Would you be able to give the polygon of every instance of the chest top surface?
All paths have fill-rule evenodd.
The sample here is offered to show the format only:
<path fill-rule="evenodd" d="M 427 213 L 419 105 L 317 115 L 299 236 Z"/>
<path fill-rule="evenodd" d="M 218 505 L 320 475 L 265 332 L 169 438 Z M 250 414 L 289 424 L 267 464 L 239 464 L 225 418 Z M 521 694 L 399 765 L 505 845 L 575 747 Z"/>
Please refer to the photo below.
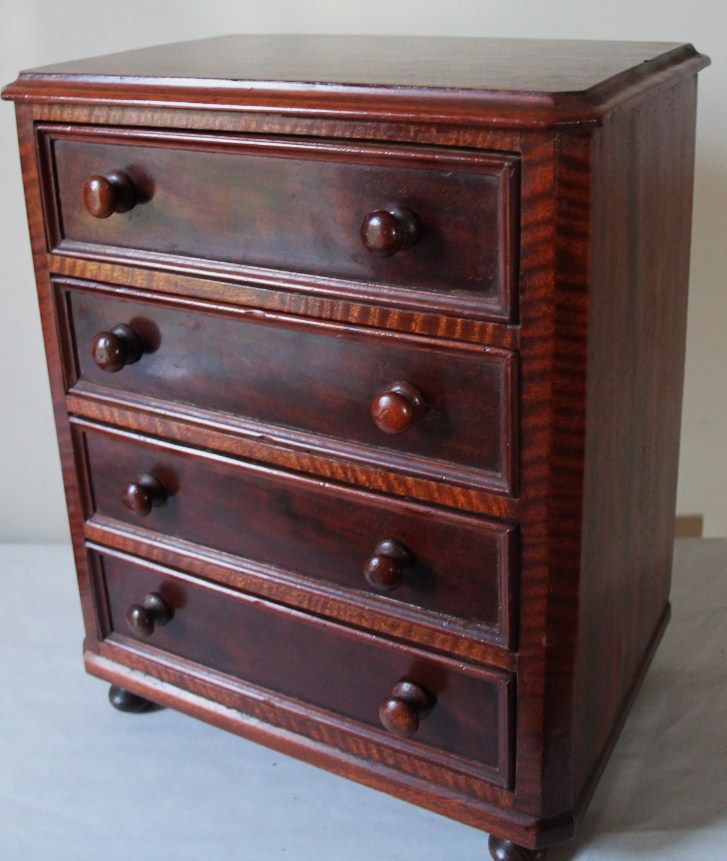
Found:
<path fill-rule="evenodd" d="M 709 62 L 689 44 L 512 39 L 339 36 L 280 36 L 236 35 L 159 46 L 48 66 L 24 72 L 3 93 L 5 98 L 36 101 L 132 102 L 181 103 L 209 107 L 254 108 L 262 104 L 303 112 L 319 109 L 356 114 L 357 108 L 390 112 L 402 116 L 425 108 L 438 108 L 437 116 L 446 121 L 463 112 L 478 113 L 482 119 L 497 111 L 503 123 L 510 114 L 517 125 L 546 125 L 597 122 L 608 108 L 639 93 L 656 82 L 693 74 Z"/>

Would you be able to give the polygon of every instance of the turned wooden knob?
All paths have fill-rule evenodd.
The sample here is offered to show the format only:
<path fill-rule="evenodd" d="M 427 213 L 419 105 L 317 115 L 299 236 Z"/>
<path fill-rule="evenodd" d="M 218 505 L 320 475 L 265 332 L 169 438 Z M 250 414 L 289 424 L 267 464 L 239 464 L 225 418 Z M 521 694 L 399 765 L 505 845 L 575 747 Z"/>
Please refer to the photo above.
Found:
<path fill-rule="evenodd" d="M 398 381 L 393 383 L 375 397 L 372 404 L 371 411 L 373 419 L 377 426 L 386 433 L 397 434 L 407 431 L 424 413 L 426 409 L 426 402 L 423 393 L 408 381 Z"/>
<path fill-rule="evenodd" d="M 138 361 L 144 351 L 142 342 L 134 330 L 126 324 L 120 324 L 111 330 L 98 333 L 94 338 L 91 345 L 91 352 L 94 363 L 102 370 L 111 373 L 118 372 L 127 365 Z"/>
<path fill-rule="evenodd" d="M 388 257 L 415 244 L 418 238 L 418 221 L 415 213 L 405 207 L 390 207 L 387 209 L 377 210 L 366 215 L 361 225 L 360 232 L 362 241 L 366 249 L 372 254 L 382 257 Z"/>
<path fill-rule="evenodd" d="M 101 176 L 95 175 L 88 178 L 83 187 L 83 203 L 90 215 L 99 219 L 105 219 L 115 213 L 122 213 L 130 210 L 137 204 L 137 194 L 135 186 L 127 174 L 122 171 L 116 170 Z"/>
<path fill-rule="evenodd" d="M 166 501 L 167 493 L 161 482 L 151 474 L 143 474 L 127 485 L 123 492 L 122 501 L 129 510 L 142 517 L 147 516 L 153 508 L 161 505 Z"/>
<path fill-rule="evenodd" d="M 132 631 L 141 637 L 151 637 L 156 627 L 165 625 L 172 617 L 172 611 L 168 604 L 156 593 L 148 593 L 141 604 L 134 604 L 127 610 L 127 621 Z"/>
<path fill-rule="evenodd" d="M 364 574 L 367 581 L 371 586 L 380 591 L 390 591 L 400 586 L 403 581 L 406 570 L 414 564 L 414 556 L 405 545 L 395 540 L 387 539 L 378 543 L 372 555 L 364 566 Z"/>
<path fill-rule="evenodd" d="M 402 737 L 410 737 L 415 734 L 419 727 L 420 720 L 430 712 L 434 704 L 434 699 L 425 689 L 413 682 L 405 680 L 396 684 L 392 690 L 390 696 L 382 701 L 379 708 L 379 717 L 382 724 L 387 730 Z"/>

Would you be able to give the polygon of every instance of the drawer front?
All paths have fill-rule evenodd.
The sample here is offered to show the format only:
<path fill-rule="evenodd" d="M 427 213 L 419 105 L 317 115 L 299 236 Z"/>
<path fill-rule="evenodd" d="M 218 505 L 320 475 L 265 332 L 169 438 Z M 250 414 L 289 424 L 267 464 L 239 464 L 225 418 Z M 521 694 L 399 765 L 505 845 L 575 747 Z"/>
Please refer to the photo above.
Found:
<path fill-rule="evenodd" d="M 379 638 L 319 620 L 229 590 L 125 557 L 95 556 L 99 611 L 104 635 L 111 639 L 128 638 L 254 685 L 380 730 L 384 741 L 389 734 L 382 726 L 379 709 L 400 681 L 410 681 L 422 688 L 433 707 L 407 742 L 413 749 L 432 748 L 478 764 L 494 779 L 508 780 L 509 675 L 497 671 L 479 670 L 385 641 Z M 131 607 L 141 608 L 149 594 L 160 597 L 163 605 L 145 604 L 153 608 L 151 631 L 146 617 L 136 622 L 145 624 L 143 635 L 133 631 L 127 619 Z M 165 610 L 171 617 L 163 624 L 157 623 Z"/>
<path fill-rule="evenodd" d="M 287 435 L 302 444 L 402 471 L 489 489 L 512 489 L 514 355 L 506 351 L 480 348 L 456 349 L 393 334 L 288 319 L 283 322 L 229 308 L 225 317 L 217 307 L 195 302 L 132 301 L 97 291 L 67 291 L 61 305 L 70 320 L 76 368 L 69 369 L 69 384 L 102 385 L 116 398 L 123 392 L 230 414 L 253 422 L 279 426 L 281 439 Z M 117 371 L 100 370 L 91 353 L 98 334 L 121 325 L 129 326 L 143 345 L 140 358 Z M 373 406 L 384 402 L 399 382 L 408 383 L 423 399 L 422 414 L 400 433 L 380 429 L 371 413 Z M 401 397 L 405 405 L 416 399 L 405 391 Z"/>
<path fill-rule="evenodd" d="M 449 308 L 455 313 L 480 310 L 484 315 L 508 320 L 515 269 L 515 244 L 517 159 L 509 155 L 408 148 L 223 139 L 155 134 L 152 138 L 136 131 L 134 138 L 70 139 L 60 135 L 46 146 L 54 165 L 59 210 L 57 241 L 172 255 L 341 280 L 334 290 L 382 294 L 396 302 Z M 132 209 L 101 218 L 91 215 L 84 204 L 83 188 L 90 176 L 103 176 L 115 171 L 125 173 L 135 190 L 121 209 L 136 199 Z M 310 289 L 324 289 L 313 280 Z"/>
<path fill-rule="evenodd" d="M 510 525 L 386 499 L 352 488 L 322 487 L 319 481 L 161 442 L 145 441 L 129 434 L 85 426 L 76 425 L 80 450 L 84 451 L 95 515 L 146 528 L 304 576 L 333 583 L 435 613 L 458 617 L 478 627 L 478 636 L 502 641 L 508 632 L 510 576 L 515 531 Z M 150 477 L 160 483 L 156 499 Z"/>

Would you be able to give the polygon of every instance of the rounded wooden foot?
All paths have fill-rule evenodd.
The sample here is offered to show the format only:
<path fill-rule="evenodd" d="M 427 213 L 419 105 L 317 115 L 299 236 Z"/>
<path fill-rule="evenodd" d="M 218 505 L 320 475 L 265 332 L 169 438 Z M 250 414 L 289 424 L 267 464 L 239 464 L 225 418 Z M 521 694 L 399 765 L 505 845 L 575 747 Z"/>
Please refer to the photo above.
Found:
<path fill-rule="evenodd" d="M 522 847 L 508 840 L 491 835 L 489 839 L 489 850 L 494 861 L 541 861 L 545 858 L 546 850 L 535 850 Z"/>
<path fill-rule="evenodd" d="M 148 713 L 154 711 L 160 710 L 162 707 L 142 697 L 132 693 L 116 685 L 112 685 L 109 690 L 109 700 L 112 706 L 121 712 L 135 714 Z"/>

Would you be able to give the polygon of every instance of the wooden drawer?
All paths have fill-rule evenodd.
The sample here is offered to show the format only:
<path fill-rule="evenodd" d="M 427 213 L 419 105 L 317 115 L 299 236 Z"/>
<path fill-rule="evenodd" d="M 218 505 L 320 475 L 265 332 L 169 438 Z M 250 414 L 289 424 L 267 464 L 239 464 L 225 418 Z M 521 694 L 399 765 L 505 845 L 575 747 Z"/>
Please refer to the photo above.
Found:
<path fill-rule="evenodd" d="M 507 643 L 509 634 L 511 574 L 514 552 L 514 526 L 377 496 L 358 489 L 322 485 L 319 481 L 204 452 L 74 421 L 78 450 L 83 452 L 93 509 L 86 515 L 138 526 L 290 572 L 370 594 L 386 596 L 385 600 L 429 611 L 438 623 L 442 614 L 463 620 L 477 637 Z"/>
<path fill-rule="evenodd" d="M 324 142 L 319 143 L 139 132 L 78 132 L 70 136 L 57 128 L 44 135 L 46 158 L 57 192 L 55 223 L 51 242 L 63 251 L 96 254 L 120 253 L 134 256 L 161 255 L 217 261 L 263 271 L 284 271 L 312 276 L 295 286 L 320 292 L 385 297 L 387 301 L 509 320 L 516 269 L 517 158 L 507 154 Z M 119 192 L 114 205 L 134 207 L 102 218 L 91 216 L 84 205 L 83 187 L 89 178 L 115 171 L 122 171 L 134 186 L 127 201 Z"/>
<path fill-rule="evenodd" d="M 102 636 L 119 644 L 130 639 L 271 692 L 303 703 L 381 731 L 383 737 L 411 747 L 413 753 L 427 749 L 444 752 L 478 768 L 495 782 L 506 783 L 509 778 L 511 706 L 509 700 L 512 677 L 505 673 L 430 656 L 425 653 L 284 608 L 138 560 L 104 553 L 93 554 L 98 612 Z M 432 708 L 406 742 L 382 727 L 380 706 L 402 680 L 413 682 L 425 692 Z M 128 623 L 129 609 L 145 606 L 151 609 L 134 611 L 137 632 Z M 396 725 L 411 720 L 411 712 L 398 716 Z M 171 617 L 163 624 L 158 624 L 166 609 Z M 355 724 L 348 727 L 355 734 Z"/>
<path fill-rule="evenodd" d="M 500 491 L 514 491 L 514 353 L 472 345 L 466 347 L 379 331 L 325 324 L 294 318 L 275 318 L 237 308 L 150 296 L 133 300 L 131 291 L 108 292 L 60 283 L 59 313 L 67 319 L 67 386 L 123 401 L 124 395 L 143 396 L 177 411 L 190 407 L 233 414 L 246 426 L 269 437 L 417 475 Z M 142 342 L 141 358 L 114 373 L 98 368 L 91 353 L 97 334 L 111 330 L 120 324 L 130 326 Z M 385 394 L 402 381 L 411 385 L 423 398 L 423 414 L 402 433 L 383 431 L 372 418 L 372 406 L 391 400 L 411 404 L 410 395 Z"/>

